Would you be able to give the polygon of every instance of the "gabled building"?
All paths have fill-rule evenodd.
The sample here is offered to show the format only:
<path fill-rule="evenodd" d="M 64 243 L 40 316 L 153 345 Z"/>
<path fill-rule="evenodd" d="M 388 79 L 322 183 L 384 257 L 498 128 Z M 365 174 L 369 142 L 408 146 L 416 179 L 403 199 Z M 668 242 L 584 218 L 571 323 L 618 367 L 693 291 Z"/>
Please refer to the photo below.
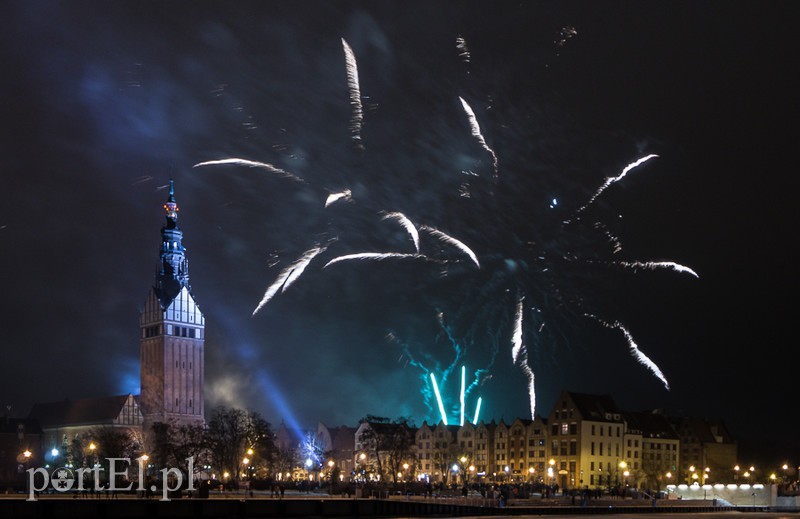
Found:
<path fill-rule="evenodd" d="M 497 425 L 494 421 L 487 423 L 481 422 L 475 427 L 474 438 L 474 462 L 476 469 L 476 477 L 480 479 L 488 478 L 486 476 L 491 476 L 494 471 L 494 436 Z"/>
<path fill-rule="evenodd" d="M 494 432 L 493 443 L 494 458 L 491 467 L 492 479 L 508 480 L 509 475 L 506 469 L 508 467 L 509 455 L 508 449 L 509 443 L 509 429 L 502 418 L 495 428 Z"/>
<path fill-rule="evenodd" d="M 138 404 L 138 398 L 131 394 L 114 396 L 60 401 L 34 404 L 27 419 L 37 422 L 41 428 L 43 456 L 46 462 L 55 466 L 66 464 L 80 464 L 88 455 L 93 454 L 89 450 L 93 443 L 94 437 L 102 429 L 118 429 L 127 433 L 135 446 L 143 445 L 142 432 L 143 416 Z"/>
<path fill-rule="evenodd" d="M 140 445 L 154 422 L 204 425 L 204 317 L 194 299 L 189 282 L 188 262 L 182 242 L 183 234 L 177 225 L 179 208 L 174 195 L 174 182 L 170 180 L 168 197 L 164 206 L 166 222 L 161 231 L 160 263 L 140 317 L 140 395 L 133 394 L 34 404 L 29 416 L 41 422 L 44 435 L 45 449 L 50 452 L 60 451 L 62 458 L 67 449 L 76 450 L 75 440 L 89 437 L 91 429 L 98 427 L 127 428 Z"/>
<path fill-rule="evenodd" d="M 344 478 L 349 479 L 353 474 L 355 470 L 355 454 L 354 447 L 357 428 L 344 426 L 333 428 L 328 427 L 320 421 L 317 427 L 316 435 L 328 465 L 328 470 L 335 470 Z M 333 465 L 328 464 L 333 461 Z"/>
<path fill-rule="evenodd" d="M 205 324 L 204 317 L 192 294 L 189 278 L 188 262 L 182 242 L 183 234 L 177 224 L 179 208 L 174 197 L 174 183 L 170 179 L 169 196 L 164 206 L 165 214 L 165 224 L 161 231 L 160 264 L 140 317 L 140 351 L 141 403 L 145 432 L 156 422 L 169 422 L 200 425 L 204 424 L 204 348 Z"/>
<path fill-rule="evenodd" d="M 695 483 L 712 482 L 721 480 L 731 476 L 732 468 L 737 464 L 737 443 L 730 434 L 722 421 L 690 418 L 673 418 L 672 423 L 680 438 L 680 473 L 676 482 Z"/>
<path fill-rule="evenodd" d="M 416 461 L 416 470 L 417 478 L 430 481 L 432 472 L 434 470 L 432 458 L 433 448 L 434 429 L 429 426 L 425 420 L 418 429 L 415 436 L 417 463 Z"/>
<path fill-rule="evenodd" d="M 661 488 L 665 485 L 673 482 L 679 466 L 680 439 L 666 416 L 658 410 L 650 411 L 625 413 L 626 429 L 625 451 L 627 459 L 631 461 L 632 485 L 637 486 L 643 485 L 649 488 Z M 640 441 L 640 448 L 635 444 Z"/>
<path fill-rule="evenodd" d="M 508 458 L 509 476 L 512 481 L 525 481 L 528 476 L 528 451 L 527 447 L 528 441 L 528 426 L 534 422 L 528 419 L 517 418 L 510 425 L 508 431 Z"/>
<path fill-rule="evenodd" d="M 622 469 L 619 464 L 623 459 L 623 441 L 624 423 L 622 415 L 612 398 L 607 395 L 594 395 L 562 391 L 547 420 L 550 437 L 549 458 L 545 483 L 552 485 L 557 484 L 562 489 L 566 489 L 587 486 L 591 488 L 612 486 L 620 484 Z"/>
<path fill-rule="evenodd" d="M 542 417 L 536 416 L 535 420 L 521 420 L 521 423 L 526 423 L 525 440 L 525 459 L 524 464 L 521 470 L 521 480 L 524 481 L 542 483 L 546 473 L 547 459 L 547 423 Z"/>

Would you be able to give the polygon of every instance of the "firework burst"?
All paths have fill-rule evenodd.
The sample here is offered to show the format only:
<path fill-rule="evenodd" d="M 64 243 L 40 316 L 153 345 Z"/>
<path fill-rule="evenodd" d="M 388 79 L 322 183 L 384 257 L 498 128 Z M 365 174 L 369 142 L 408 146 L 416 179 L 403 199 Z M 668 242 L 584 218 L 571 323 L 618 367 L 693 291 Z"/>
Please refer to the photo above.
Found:
<path fill-rule="evenodd" d="M 329 211 L 331 220 L 341 219 L 335 230 L 327 229 L 326 245 L 315 244 L 278 273 L 254 311 L 254 315 L 291 286 L 315 264 L 329 276 L 341 275 L 341 264 L 353 263 L 366 270 L 376 263 L 413 262 L 425 283 L 424 302 L 436 317 L 439 333 L 433 340 L 404 340 L 399 332 L 388 333 L 389 343 L 400 347 L 406 365 L 419 369 L 425 403 L 432 412 L 438 407 L 443 421 L 455 411 L 444 407 L 439 389 L 468 362 L 472 375 L 468 387 L 463 374 L 459 413 L 463 422 L 466 396 L 477 393 L 493 376 L 493 371 L 501 359 L 520 370 L 526 381 L 525 393 L 532 419 L 536 411 L 534 351 L 570 335 L 579 321 L 622 331 L 632 356 L 669 389 L 666 375 L 637 345 L 628 327 L 606 313 L 613 312 L 603 294 L 609 273 L 617 269 L 631 272 L 661 270 L 698 277 L 695 271 L 674 261 L 625 258 L 621 239 L 614 232 L 612 224 L 602 219 L 608 208 L 597 206 L 604 194 L 633 174 L 644 170 L 658 155 L 648 154 L 635 158 L 614 175 L 606 177 L 593 192 L 586 188 L 572 190 L 584 196 L 562 199 L 534 186 L 552 185 L 553 181 L 536 183 L 542 169 L 502 157 L 502 137 L 492 138 L 492 125 L 482 121 L 488 107 L 468 103 L 462 95 L 452 95 L 447 124 L 451 138 L 468 165 L 452 164 L 449 171 L 431 171 L 435 180 L 422 187 L 416 178 L 405 179 L 397 165 L 389 177 L 365 170 L 383 160 L 368 158 L 388 151 L 363 145 L 370 135 L 363 133 L 364 115 L 355 50 L 343 39 L 346 91 L 342 97 L 351 107 L 349 131 L 363 168 L 353 172 L 352 185 L 316 188 L 315 181 L 263 162 L 238 158 L 203 162 L 196 166 L 242 166 L 259 168 L 299 182 L 306 189 L 316 189 L 316 207 Z M 349 241 L 368 220 L 373 232 L 387 234 L 382 248 L 366 249 Z M 464 39 L 457 39 L 455 60 L 471 63 Z M 433 346 L 446 344 L 445 359 Z M 355 184 L 369 186 L 358 190 Z M 410 191 L 413 196 L 398 195 Z"/>

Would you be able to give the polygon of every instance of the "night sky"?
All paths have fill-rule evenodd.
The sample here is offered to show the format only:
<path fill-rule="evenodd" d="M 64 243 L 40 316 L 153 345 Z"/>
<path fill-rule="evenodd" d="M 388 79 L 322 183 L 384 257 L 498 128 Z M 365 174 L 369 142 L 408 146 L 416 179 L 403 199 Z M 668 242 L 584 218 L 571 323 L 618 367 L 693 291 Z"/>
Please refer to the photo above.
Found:
<path fill-rule="evenodd" d="M 0 26 L 0 152 L 3 156 L 0 189 L 0 397 L 14 415 L 25 415 L 33 402 L 139 392 L 139 314 L 158 265 L 166 186 L 173 177 L 194 295 L 206 317 L 206 404 L 251 407 L 272 423 L 354 425 L 365 414 L 439 421 L 427 374 L 438 378 L 451 422 L 457 419 L 461 364 L 468 368 L 467 417 L 481 396 L 483 420 L 531 417 L 525 365 L 535 374 L 536 414 L 548 414 L 561 389 L 611 395 L 624 410 L 662 408 L 671 413 L 722 419 L 740 441 L 743 455 L 796 461 L 800 446 L 791 418 L 798 358 L 790 322 L 798 275 L 789 267 L 797 220 L 798 10 L 795 2 L 547 2 L 413 1 L 106 2 L 4 2 Z M 421 229 L 419 258 L 342 262 L 322 268 L 333 257 L 362 252 L 416 253 L 409 234 L 385 213 L 402 212 L 415 226 L 437 228 L 474 250 L 480 268 L 463 252 Z M 283 269 L 316 246 L 326 247 L 290 287 L 252 315 L 267 288 Z M 669 382 L 669 389 L 631 354 L 623 334 L 586 315 L 622 324 Z M 352 47 L 357 63 L 363 120 L 354 116 L 342 38 Z M 523 296 L 523 360 L 511 359 L 516 301 Z M 672 261 L 693 269 L 700 278 L 666 269 L 623 268 L 619 262 Z M 229 157 L 267 163 L 286 174 L 236 165 L 192 166 Z M 649 154 L 658 154 L 588 203 L 604 181 Z M 470 105 L 481 132 L 475 137 L 460 98 Z M 325 207 L 326 197 L 347 189 L 353 196 Z"/>

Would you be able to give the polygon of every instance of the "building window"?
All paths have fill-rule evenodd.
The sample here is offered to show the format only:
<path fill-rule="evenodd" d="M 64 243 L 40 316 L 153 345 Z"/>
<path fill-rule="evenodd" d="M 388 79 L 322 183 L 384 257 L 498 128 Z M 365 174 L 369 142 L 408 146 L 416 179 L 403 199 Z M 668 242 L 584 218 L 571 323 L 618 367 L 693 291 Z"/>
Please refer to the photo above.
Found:
<path fill-rule="evenodd" d="M 561 433 L 562 435 L 566 435 L 569 434 L 569 424 L 565 423 L 561 424 Z"/>

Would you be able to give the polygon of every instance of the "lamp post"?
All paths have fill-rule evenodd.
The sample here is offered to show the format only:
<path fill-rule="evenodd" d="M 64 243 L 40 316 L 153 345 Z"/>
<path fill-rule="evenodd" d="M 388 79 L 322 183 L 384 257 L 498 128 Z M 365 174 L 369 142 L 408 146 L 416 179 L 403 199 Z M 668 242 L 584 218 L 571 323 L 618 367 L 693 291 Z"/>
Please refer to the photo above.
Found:
<path fill-rule="evenodd" d="M 739 484 L 738 483 L 738 478 L 740 467 L 738 464 L 734 466 L 734 477 L 735 483 Z"/>
<path fill-rule="evenodd" d="M 28 448 L 22 454 L 25 461 L 26 473 L 29 469 L 29 464 L 32 453 Z M 26 474 L 25 481 L 26 479 L 26 494 L 29 495 L 30 493 L 30 477 Z"/>
<path fill-rule="evenodd" d="M 309 493 L 310 492 L 311 480 L 313 476 L 311 474 L 311 468 L 313 463 L 311 459 L 307 458 L 305 462 L 306 469 L 307 473 L 307 480 L 308 478 L 306 489 L 307 493 Z"/>
<path fill-rule="evenodd" d="M 553 488 L 554 470 L 555 461 L 552 457 L 548 462 L 549 466 L 547 470 L 549 481 L 549 485 L 552 490 L 552 486 Z"/>
<path fill-rule="evenodd" d="M 140 470 L 139 474 L 142 479 L 139 483 L 139 487 L 143 489 L 147 489 L 146 488 L 148 473 L 148 464 L 149 456 L 144 452 L 140 457 Z M 146 497 L 146 490 L 143 490 L 142 497 Z"/>
<path fill-rule="evenodd" d="M 327 464 L 328 468 L 329 486 L 329 494 L 330 496 L 333 492 L 333 470 L 335 463 L 333 460 L 328 460 Z"/>

